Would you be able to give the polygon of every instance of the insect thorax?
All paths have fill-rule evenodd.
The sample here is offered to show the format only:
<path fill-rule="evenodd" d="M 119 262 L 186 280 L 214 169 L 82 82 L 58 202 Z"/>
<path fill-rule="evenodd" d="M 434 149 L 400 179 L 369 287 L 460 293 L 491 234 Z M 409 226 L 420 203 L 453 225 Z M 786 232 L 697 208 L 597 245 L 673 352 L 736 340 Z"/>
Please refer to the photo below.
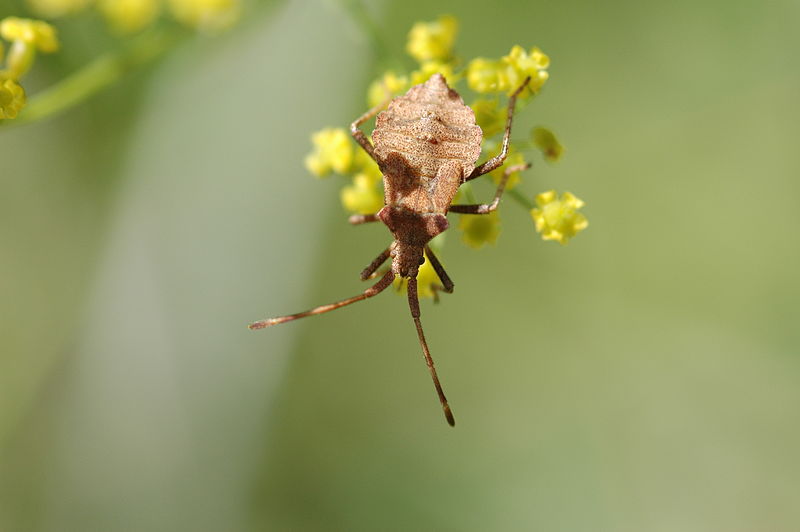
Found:
<path fill-rule="evenodd" d="M 471 173 L 481 150 L 482 131 L 475 123 L 474 113 L 454 90 L 450 89 L 441 75 L 435 74 L 425 83 L 411 88 L 406 95 L 394 99 L 386 110 L 379 114 L 372 136 L 375 147 L 375 154 L 384 177 L 385 203 L 389 206 L 395 206 L 422 213 L 445 213 L 464 177 Z"/>

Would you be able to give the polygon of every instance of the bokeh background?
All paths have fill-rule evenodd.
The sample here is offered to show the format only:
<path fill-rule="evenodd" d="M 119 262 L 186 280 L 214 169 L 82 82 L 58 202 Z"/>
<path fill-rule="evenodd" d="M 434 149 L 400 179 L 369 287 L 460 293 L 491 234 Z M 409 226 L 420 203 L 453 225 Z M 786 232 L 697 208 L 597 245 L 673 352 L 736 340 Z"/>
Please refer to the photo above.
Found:
<path fill-rule="evenodd" d="M 423 301 L 423 322 L 458 424 L 453 430 L 443 421 L 403 298 L 390 293 L 343 311 L 261 332 L 244 328 L 253 319 L 300 310 L 359 292 L 358 273 L 388 241 L 384 227 L 348 227 L 338 199 L 338 182 L 314 180 L 301 165 L 312 130 L 348 123 L 364 109 L 364 89 L 379 71 L 370 42 L 337 2 L 301 1 L 249 4 L 245 21 L 222 37 L 186 39 L 162 60 L 56 119 L 0 132 L 0 531 L 434 530 L 439 531 L 795 531 L 800 529 L 800 328 L 798 322 L 800 71 L 797 67 L 799 4 L 795 1 L 555 2 L 373 1 L 367 6 L 392 53 L 401 55 L 410 24 L 451 12 L 462 21 L 457 47 L 463 57 L 503 55 L 514 44 L 539 45 L 552 58 L 551 80 L 518 120 L 518 132 L 543 123 L 557 131 L 569 150 L 558 165 L 537 164 L 526 180 L 526 192 L 569 189 L 586 201 L 590 227 L 566 247 L 538 239 L 528 214 L 507 201 L 498 245 L 475 252 L 451 232 L 443 257 L 457 290 L 438 305 Z M 37 61 L 32 86 L 46 86 L 113 44 L 97 19 L 60 22 L 64 51 Z M 19 13 L 19 3 L 2 0 L 0 16 Z"/>

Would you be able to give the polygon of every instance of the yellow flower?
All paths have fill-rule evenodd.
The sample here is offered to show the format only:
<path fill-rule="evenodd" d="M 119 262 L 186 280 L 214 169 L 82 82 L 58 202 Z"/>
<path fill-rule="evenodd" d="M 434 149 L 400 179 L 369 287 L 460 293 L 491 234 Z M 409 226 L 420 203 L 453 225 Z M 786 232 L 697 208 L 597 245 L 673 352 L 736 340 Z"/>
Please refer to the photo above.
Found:
<path fill-rule="evenodd" d="M 346 186 L 341 190 L 340 197 L 342 204 L 347 211 L 357 214 L 373 214 L 379 211 L 384 205 L 384 200 L 382 192 L 378 186 L 378 182 L 372 177 L 365 173 L 360 173 L 354 176 L 352 184 Z"/>
<path fill-rule="evenodd" d="M 407 76 L 398 76 L 392 71 L 387 71 L 382 78 L 371 83 L 368 89 L 367 99 L 369 108 L 377 106 L 387 100 L 387 97 L 391 98 L 407 90 L 410 86 Z"/>
<path fill-rule="evenodd" d="M 490 175 L 495 184 L 499 184 L 506 169 L 511 167 L 511 166 L 524 164 L 525 162 L 523 155 L 515 150 L 512 144 L 510 148 L 506 161 L 502 166 L 490 172 Z M 520 172 L 518 171 L 512 173 L 509 177 L 506 186 L 506 190 L 512 190 L 520 181 Z"/>
<path fill-rule="evenodd" d="M 26 0 L 30 7 L 36 14 L 49 19 L 56 18 L 83 10 L 91 3 L 91 0 Z"/>
<path fill-rule="evenodd" d="M 527 76 L 531 76 L 531 80 L 528 87 L 532 92 L 537 92 L 547 80 L 549 76 L 547 69 L 549 66 L 549 57 L 536 47 L 532 48 L 530 52 L 526 52 L 522 47 L 517 45 L 513 47 L 509 54 L 502 59 L 509 64 L 516 73 L 518 77 L 516 81 L 512 83 L 516 88 Z"/>
<path fill-rule="evenodd" d="M 450 85 L 456 82 L 459 78 L 454 72 L 452 65 L 448 63 L 437 61 L 427 61 L 422 63 L 419 70 L 412 72 L 411 77 L 411 84 L 414 85 L 420 84 L 426 82 L 433 74 L 438 73 L 442 74 Z"/>
<path fill-rule="evenodd" d="M 491 60 L 483 58 L 475 58 L 469 64 L 467 70 L 467 81 L 470 88 L 475 91 L 481 93 L 507 92 L 513 90 L 509 76 L 509 72 L 508 65 L 501 60 Z"/>
<path fill-rule="evenodd" d="M 134 33 L 142 30 L 152 24 L 158 15 L 161 8 L 160 0 L 99 0 L 98 7 L 110 25 L 117 31 L 124 34 Z"/>
<path fill-rule="evenodd" d="M 0 77 L 0 119 L 12 119 L 16 117 L 26 102 L 26 98 L 24 90 L 17 82 L 11 79 L 2 80 Z"/>
<path fill-rule="evenodd" d="M 439 17 L 437 21 L 428 23 L 420 22 L 415 23 L 409 33 L 406 51 L 420 63 L 433 60 L 446 60 L 450 58 L 458 27 L 458 22 L 453 16 L 445 15 Z"/>
<path fill-rule="evenodd" d="M 176 20 L 183 24 L 202 31 L 213 32 L 224 30 L 232 26 L 238 20 L 240 13 L 240 0 L 169 0 L 169 7 Z"/>
<path fill-rule="evenodd" d="M 532 132 L 533 141 L 542 152 L 546 160 L 550 162 L 555 162 L 559 160 L 563 154 L 564 150 L 563 146 L 551 131 L 542 127 L 536 127 Z"/>
<path fill-rule="evenodd" d="M 54 27 L 44 22 L 30 19 L 26 19 L 14 17 L 7 17 L 0 22 L 0 36 L 9 41 L 18 42 L 33 46 L 44 53 L 50 53 L 58 50 L 59 44 Z"/>
<path fill-rule="evenodd" d="M 372 179 L 375 181 L 382 181 L 383 176 L 376 162 L 362 149 L 356 149 L 353 163 L 352 170 L 367 174 Z"/>
<path fill-rule="evenodd" d="M 531 80 L 524 94 L 529 94 L 537 92 L 548 78 L 549 58 L 536 47 L 527 52 L 520 46 L 514 46 L 509 54 L 498 60 L 493 60 L 482 58 L 477 58 L 471 61 L 467 69 L 467 78 L 470 88 L 480 93 L 511 92 L 517 88 L 523 82 L 526 77 L 530 76 Z"/>
<path fill-rule="evenodd" d="M 477 249 L 488 243 L 494 245 L 500 232 L 499 216 L 497 210 L 485 215 L 461 215 L 459 222 L 459 227 L 462 231 L 462 240 L 471 247 Z"/>
<path fill-rule="evenodd" d="M 435 293 L 432 286 L 436 285 L 440 285 L 440 281 L 435 271 L 427 257 L 425 261 L 419 268 L 417 276 L 417 290 L 419 298 L 435 298 Z M 396 277 L 394 281 L 394 287 L 398 293 L 406 293 L 408 281 L 404 278 Z"/>
<path fill-rule="evenodd" d="M 555 240 L 565 245 L 569 239 L 588 226 L 588 222 L 585 216 L 577 211 L 583 206 L 584 202 L 569 192 L 565 192 L 559 200 L 556 191 L 552 190 L 537 195 L 535 199 L 538 207 L 531 210 L 531 215 L 536 225 L 536 230 L 541 233 L 544 240 Z"/>
<path fill-rule="evenodd" d="M 325 128 L 313 134 L 311 138 L 314 149 L 305 159 L 305 166 L 310 172 L 319 177 L 323 177 L 334 171 L 341 174 L 345 174 L 350 170 L 354 157 L 353 146 L 347 132 L 341 128 Z"/>
<path fill-rule="evenodd" d="M 484 138 L 492 137 L 505 129 L 506 116 L 505 109 L 501 109 L 497 99 L 477 99 L 470 105 L 475 113 L 476 121 L 483 131 Z"/>

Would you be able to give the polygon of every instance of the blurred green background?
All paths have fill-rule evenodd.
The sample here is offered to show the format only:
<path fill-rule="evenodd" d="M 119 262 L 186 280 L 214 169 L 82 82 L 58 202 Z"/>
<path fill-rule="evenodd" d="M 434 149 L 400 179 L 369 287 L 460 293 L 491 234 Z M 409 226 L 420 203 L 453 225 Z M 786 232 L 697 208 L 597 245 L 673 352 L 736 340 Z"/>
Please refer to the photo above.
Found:
<path fill-rule="evenodd" d="M 800 529 L 800 328 L 798 322 L 800 71 L 797 67 L 799 3 L 786 1 L 566 2 L 386 1 L 368 5 L 392 53 L 401 54 L 410 24 L 451 12 L 462 21 L 457 50 L 464 57 L 504 55 L 513 44 L 538 45 L 552 58 L 551 80 L 516 123 L 520 133 L 542 123 L 557 131 L 569 150 L 559 165 L 537 164 L 526 180 L 526 192 L 569 189 L 586 201 L 590 227 L 566 247 L 538 239 L 528 214 L 507 201 L 498 245 L 478 252 L 465 247 L 452 230 L 443 257 L 457 290 L 436 306 L 423 301 L 423 323 L 458 424 L 453 430 L 443 421 L 403 298 L 390 293 L 336 313 L 256 333 L 244 328 L 250 321 L 350 296 L 362 289 L 357 274 L 388 241 L 385 227 L 349 227 L 338 201 L 339 181 L 315 181 L 302 166 L 312 130 L 348 123 L 364 109 L 364 89 L 377 72 L 375 55 L 358 27 L 336 3 L 314 0 L 250 6 L 245 22 L 221 38 L 186 40 L 170 54 L 87 103 L 49 121 L 0 132 L 0 531 L 434 530 L 439 531 L 795 531 Z M 97 21 L 78 19 L 61 24 L 63 52 L 38 61 L 29 86 L 46 86 L 113 44 Z M 0 17 L 19 12 L 17 3 L 3 0 Z"/>

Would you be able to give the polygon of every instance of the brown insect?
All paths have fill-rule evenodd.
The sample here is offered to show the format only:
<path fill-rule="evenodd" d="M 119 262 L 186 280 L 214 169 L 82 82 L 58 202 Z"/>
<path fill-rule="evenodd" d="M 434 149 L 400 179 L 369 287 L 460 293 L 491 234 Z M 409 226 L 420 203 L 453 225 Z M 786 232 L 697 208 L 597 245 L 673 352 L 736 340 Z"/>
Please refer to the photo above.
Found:
<path fill-rule="evenodd" d="M 516 98 L 529 82 L 528 77 L 509 98 L 507 119 L 501 152 L 481 165 L 474 166 L 481 152 L 482 130 L 476 123 L 473 110 L 465 104 L 457 92 L 449 88 L 443 75 L 435 74 L 425 83 L 412 87 L 405 95 L 393 99 L 387 109 L 379 113 L 385 103 L 371 109 L 352 123 L 350 129 L 354 138 L 378 165 L 383 175 L 385 206 L 376 214 L 350 216 L 351 225 L 382 221 L 394 235 L 394 241 L 361 272 L 361 280 L 374 278 L 378 269 L 391 257 L 392 264 L 377 283 L 359 295 L 292 315 L 266 319 L 250 324 L 250 329 L 259 329 L 313 315 L 325 313 L 377 295 L 391 285 L 396 276 L 408 279 L 407 295 L 411 314 L 414 321 L 422 350 L 448 423 L 454 427 L 455 420 L 439 381 L 421 325 L 417 288 L 417 272 L 427 257 L 442 283 L 434 289 L 452 293 L 455 286 L 427 243 L 448 228 L 447 212 L 478 215 L 491 213 L 497 208 L 508 178 L 512 173 L 529 168 L 529 164 L 517 165 L 506 169 L 498 185 L 493 201 L 486 204 L 450 205 L 460 185 L 500 167 L 506 159 Z M 377 114 L 377 122 L 372 135 L 373 145 L 360 129 L 361 125 Z"/>

